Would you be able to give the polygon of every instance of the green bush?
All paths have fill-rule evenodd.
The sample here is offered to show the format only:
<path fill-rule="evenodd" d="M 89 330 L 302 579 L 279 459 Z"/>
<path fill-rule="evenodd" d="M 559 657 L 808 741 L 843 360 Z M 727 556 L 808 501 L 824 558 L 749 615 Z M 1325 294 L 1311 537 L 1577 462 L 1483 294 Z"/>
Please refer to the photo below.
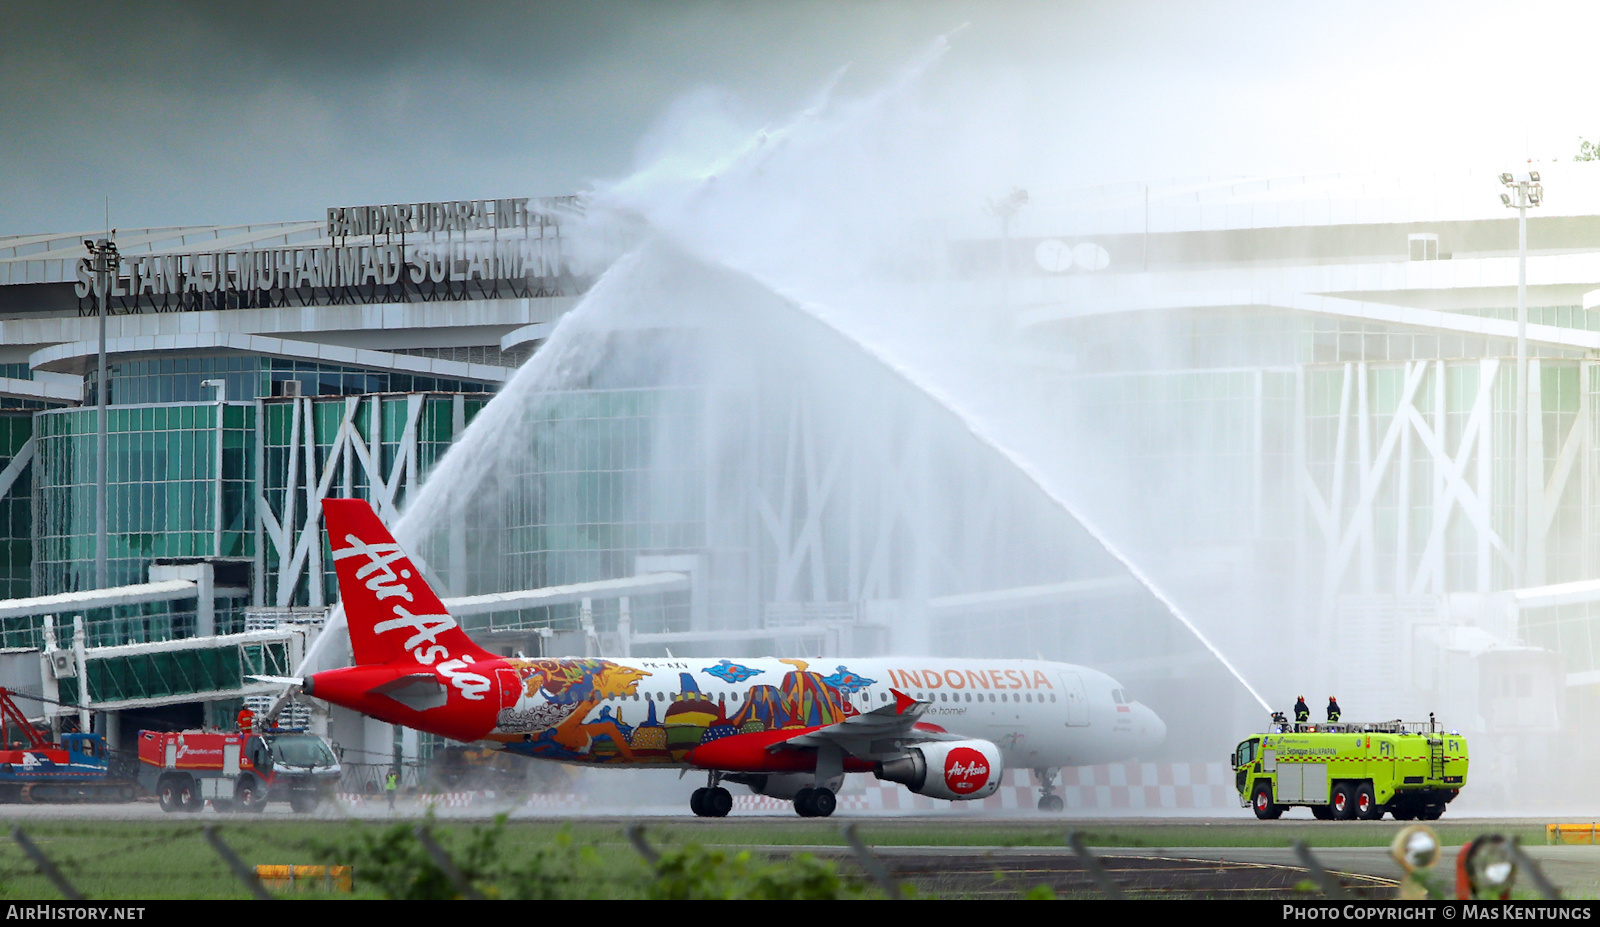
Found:
<path fill-rule="evenodd" d="M 677 900 L 747 899 L 756 900 L 826 900 L 882 897 L 855 880 L 841 876 L 837 865 L 805 853 L 781 860 L 763 860 L 746 851 L 730 853 L 720 849 L 689 845 L 680 849 L 664 852 L 656 866 L 656 877 L 648 888 L 647 897 L 652 899 Z"/>
<path fill-rule="evenodd" d="M 506 819 L 502 814 L 492 824 L 445 832 L 429 829 L 430 836 L 444 850 L 461 877 L 486 898 L 534 900 L 594 899 L 599 898 L 820 900 L 880 897 L 858 880 L 841 875 L 837 864 L 805 854 L 769 860 L 745 851 L 734 852 L 692 845 L 663 850 L 653 871 L 631 853 L 605 857 L 595 847 L 577 845 L 568 829 L 558 832 L 552 842 L 532 848 L 520 847 L 507 840 Z M 354 827 L 333 841 L 313 840 L 311 849 L 322 863 L 353 866 L 357 892 L 402 900 L 436 900 L 460 898 L 465 894 L 425 849 L 410 824 L 403 823 L 383 828 Z"/>

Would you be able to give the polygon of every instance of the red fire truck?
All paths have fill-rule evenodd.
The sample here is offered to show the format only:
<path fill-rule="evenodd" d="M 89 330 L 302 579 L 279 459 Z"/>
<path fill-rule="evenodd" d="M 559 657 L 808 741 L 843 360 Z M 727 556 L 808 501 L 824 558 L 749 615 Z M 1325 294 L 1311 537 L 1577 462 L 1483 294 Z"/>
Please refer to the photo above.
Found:
<path fill-rule="evenodd" d="M 296 812 L 308 812 L 333 793 L 341 774 L 338 760 L 325 739 L 300 729 L 272 729 L 253 733 L 210 731 L 163 732 L 143 730 L 139 736 L 139 783 L 157 796 L 164 812 L 199 811 L 208 800 L 217 811 L 259 812 L 271 801 L 287 801 Z"/>

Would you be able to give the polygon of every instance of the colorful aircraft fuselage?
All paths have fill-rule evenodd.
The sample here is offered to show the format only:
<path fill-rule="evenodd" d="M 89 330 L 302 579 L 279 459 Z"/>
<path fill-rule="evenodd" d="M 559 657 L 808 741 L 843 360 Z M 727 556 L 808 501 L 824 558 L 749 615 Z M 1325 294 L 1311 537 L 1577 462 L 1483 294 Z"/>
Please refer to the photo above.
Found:
<path fill-rule="evenodd" d="M 1076 665 L 1038 661 L 925 658 L 795 659 L 619 658 L 517 658 L 490 654 L 468 639 L 365 502 L 328 499 L 323 503 L 356 665 L 313 674 L 303 682 L 306 693 L 384 721 L 467 742 L 488 742 L 522 755 L 564 762 L 618 766 L 697 767 L 731 773 L 804 773 L 816 763 L 815 750 L 777 749 L 800 734 L 858 730 L 857 726 L 834 727 L 872 713 L 886 717 L 914 702 L 920 713 L 896 735 L 901 740 L 984 741 L 997 747 L 1006 765 L 1038 768 L 1093 764 L 1129 758 L 1159 743 L 1166 731 L 1160 720 L 1104 673 Z M 870 772 L 876 762 L 870 749 L 845 754 L 843 772 Z"/>

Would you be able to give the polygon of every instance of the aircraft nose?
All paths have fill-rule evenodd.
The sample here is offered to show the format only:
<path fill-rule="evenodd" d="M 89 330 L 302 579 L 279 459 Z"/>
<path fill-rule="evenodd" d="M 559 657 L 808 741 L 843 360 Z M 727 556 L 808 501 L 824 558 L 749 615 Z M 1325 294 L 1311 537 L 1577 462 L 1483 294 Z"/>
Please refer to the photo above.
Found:
<path fill-rule="evenodd" d="M 1152 710 L 1142 704 L 1135 704 L 1135 731 L 1141 749 L 1153 748 L 1163 743 L 1166 735 L 1166 725 Z"/>

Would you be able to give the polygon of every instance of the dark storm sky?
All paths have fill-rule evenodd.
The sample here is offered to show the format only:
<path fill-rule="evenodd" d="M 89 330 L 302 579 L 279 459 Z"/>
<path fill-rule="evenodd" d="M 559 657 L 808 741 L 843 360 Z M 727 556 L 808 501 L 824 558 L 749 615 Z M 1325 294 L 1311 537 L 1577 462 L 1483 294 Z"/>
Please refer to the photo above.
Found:
<path fill-rule="evenodd" d="M 652 126 L 677 99 L 710 90 L 753 126 L 783 119 L 848 65 L 841 92 L 862 94 L 884 83 L 940 36 L 967 22 L 930 78 L 927 93 L 959 113 L 1001 99 L 1018 114 L 1012 156 L 1020 183 L 1046 171 L 1073 182 L 1364 167 L 1389 163 L 1571 156 L 1583 131 L 1600 138 L 1600 120 L 1585 97 L 1589 14 L 1584 6 L 1536 7 L 1539 43 L 1507 43 L 1506 8 L 1489 5 L 1331 5 L 1032 2 L 773 2 L 398 3 L 72 3 L 11 0 L 0 7 L 0 167 L 5 175 L 0 234 L 96 229 L 110 197 L 111 222 L 124 227 L 316 218 L 329 205 L 564 193 L 631 172 Z"/>

